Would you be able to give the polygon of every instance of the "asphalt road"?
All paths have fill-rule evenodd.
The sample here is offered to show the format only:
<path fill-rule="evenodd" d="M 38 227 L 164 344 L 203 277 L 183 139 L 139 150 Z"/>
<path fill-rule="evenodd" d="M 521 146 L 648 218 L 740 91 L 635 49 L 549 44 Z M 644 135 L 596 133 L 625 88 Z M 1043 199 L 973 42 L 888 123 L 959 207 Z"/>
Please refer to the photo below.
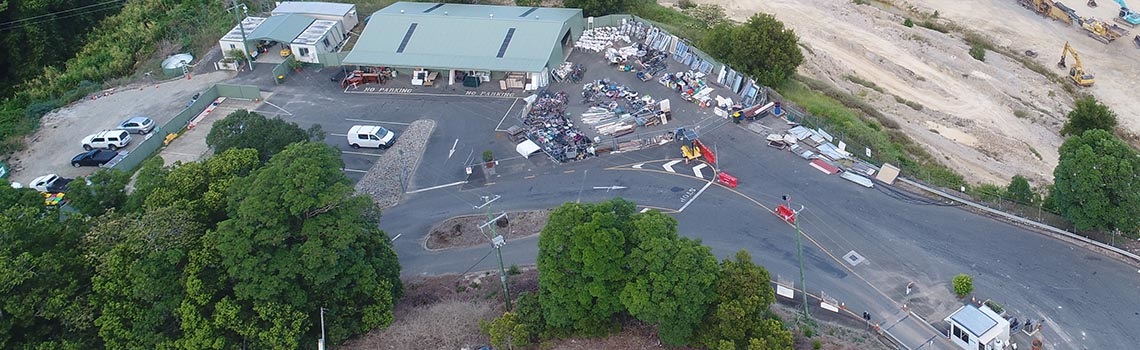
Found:
<path fill-rule="evenodd" d="M 798 279 L 794 229 L 766 211 L 781 203 L 780 195 L 790 195 L 795 205 L 806 207 L 799 219 L 804 235 L 804 264 L 808 290 L 815 294 L 822 292 L 844 302 L 852 311 L 869 310 L 876 321 L 892 322 L 903 305 L 943 328 L 941 320 L 963 303 L 951 295 L 950 278 L 965 272 L 975 277 L 976 296 L 1001 302 L 1012 316 L 1045 320 L 1043 335 L 1049 349 L 1129 349 L 1140 342 L 1135 325 L 1140 319 L 1140 272 L 1135 267 L 1059 242 L 1036 232 L 968 212 L 960 208 L 903 200 L 876 189 L 867 189 L 812 169 L 795 155 L 766 147 L 761 137 L 735 125 L 707 125 L 700 138 L 718 150 L 719 168 L 740 178 L 740 187 L 733 191 L 714 184 L 696 196 L 709 180 L 694 173 L 693 166 L 674 165 L 675 174 L 662 167 L 678 154 L 674 145 L 557 165 L 541 157 L 512 158 L 512 145 L 492 130 L 517 107 L 515 99 L 345 94 L 322 73 L 305 71 L 276 88 L 260 111 L 305 125 L 320 124 L 331 136 L 325 141 L 349 151 L 342 137 L 334 136 L 365 119 L 401 131 L 401 124 L 424 118 L 436 119 L 437 126 L 410 187 L 411 191 L 466 180 L 472 183 L 407 194 L 399 205 L 385 211 L 379 226 L 392 235 L 405 275 L 429 275 L 496 268 L 497 262 L 488 247 L 431 252 L 422 246 L 430 227 L 450 217 L 483 212 L 475 209 L 483 195 L 502 195 L 492 208 L 496 211 L 548 208 L 572 201 L 602 201 L 618 195 L 648 207 L 671 209 L 678 220 L 681 234 L 703 240 L 720 258 L 745 248 L 775 276 Z M 537 237 L 508 242 L 502 253 L 505 264 L 532 264 L 537 254 Z M 490 179 L 468 179 L 463 167 L 474 163 L 484 149 L 492 150 L 503 161 Z M 345 153 L 346 169 L 367 170 L 372 155 Z M 851 251 L 864 259 L 856 265 L 844 259 Z M 594 190 L 605 186 L 625 186 L 622 190 Z M 911 295 L 905 293 L 905 285 L 915 283 Z M 905 333 L 925 330 L 891 330 Z"/>
<path fill-rule="evenodd" d="M 766 210 L 782 202 L 781 195 L 789 194 L 797 207 L 802 204 L 801 228 L 810 240 L 804 242 L 805 271 L 809 292 L 822 292 L 846 303 L 851 310 L 870 310 L 877 320 L 890 321 L 903 304 L 936 324 L 962 303 L 951 295 L 949 281 L 954 274 L 967 273 L 974 276 L 977 296 L 1001 302 L 1014 317 L 1045 319 L 1044 338 L 1056 348 L 1089 349 L 1123 349 L 1140 341 L 1130 325 L 1140 320 L 1136 305 L 1140 305 L 1140 275 L 1134 267 L 1073 247 L 1040 234 L 950 206 L 916 204 L 821 173 L 796 156 L 763 146 L 759 137 L 732 124 L 701 135 L 703 140 L 718 147 L 720 168 L 740 178 L 740 187 L 733 191 L 712 185 L 676 216 L 681 234 L 701 239 L 720 258 L 744 248 L 776 276 L 798 279 L 794 230 Z M 392 236 L 400 235 L 395 244 L 406 275 L 436 274 L 495 268 L 497 263 L 487 247 L 431 252 L 424 250 L 422 240 L 432 225 L 452 216 L 476 213 L 482 195 L 501 194 L 494 211 L 546 208 L 570 201 L 601 201 L 618 195 L 646 206 L 681 209 L 684 195 L 707 181 L 682 172 L 669 173 L 654 166 L 675 155 L 669 146 L 562 165 L 520 160 L 527 170 L 502 173 L 491 185 L 467 189 L 447 188 L 408 195 L 400 205 L 386 211 L 380 225 Z M 504 264 L 532 264 L 537 254 L 537 238 L 509 242 L 504 251 Z M 852 250 L 864 260 L 855 266 L 842 258 Z M 628 186 L 618 191 L 592 190 L 593 186 Z M 909 297 L 904 291 L 908 281 L 916 284 Z"/>

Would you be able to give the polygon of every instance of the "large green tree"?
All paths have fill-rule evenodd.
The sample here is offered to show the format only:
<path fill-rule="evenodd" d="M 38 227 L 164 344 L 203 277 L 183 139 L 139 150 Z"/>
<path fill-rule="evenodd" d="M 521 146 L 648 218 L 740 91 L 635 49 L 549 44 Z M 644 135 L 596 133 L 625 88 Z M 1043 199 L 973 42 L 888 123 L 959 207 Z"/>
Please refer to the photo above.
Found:
<path fill-rule="evenodd" d="M 6 182 L 0 188 L 0 296 L 0 349 L 85 349 L 101 347 L 91 325 L 94 312 L 88 305 L 92 269 L 83 259 L 81 248 L 82 235 L 86 228 L 86 221 L 61 211 L 58 206 L 45 206 L 42 195 L 31 189 L 13 189 Z"/>
<path fill-rule="evenodd" d="M 96 272 L 92 282 L 94 293 L 92 305 L 100 311 L 99 316 L 94 322 L 99 328 L 99 333 L 109 349 L 145 348 L 150 349 L 172 349 L 181 335 L 179 321 L 174 312 L 186 296 L 182 281 L 182 268 L 188 263 L 190 251 L 201 247 L 201 239 L 206 227 L 195 220 L 193 215 L 184 208 L 167 207 L 149 210 L 144 213 L 134 213 L 108 218 L 88 232 L 89 250 Z"/>
<path fill-rule="evenodd" d="M 127 196 L 125 188 L 130 179 L 130 174 L 116 169 L 101 169 L 89 176 L 77 178 L 69 184 L 66 196 L 71 206 L 86 215 L 97 216 L 113 208 L 121 208 L 126 202 Z"/>
<path fill-rule="evenodd" d="M 720 273 L 716 285 L 716 300 L 702 324 L 699 338 L 701 343 L 713 348 L 727 341 L 740 349 L 751 348 L 751 344 L 758 342 L 765 345 L 762 349 L 791 349 L 791 335 L 769 310 L 769 306 L 775 302 L 775 293 L 770 283 L 771 277 L 765 268 L 754 264 L 749 254 L 741 249 L 733 259 L 726 259 L 720 263 Z"/>
<path fill-rule="evenodd" d="M 643 321 L 659 325 L 659 336 L 662 342 L 671 345 L 683 345 L 690 342 L 694 330 L 708 310 L 709 305 L 716 297 L 714 286 L 717 280 L 717 261 L 710 251 L 698 241 L 676 237 L 674 232 L 672 237 L 654 237 L 640 242 L 630 255 L 628 261 L 633 278 L 622 290 L 620 296 L 629 313 Z"/>
<path fill-rule="evenodd" d="M 570 8 L 581 8 L 586 16 L 600 16 L 614 14 L 624 13 L 637 3 L 638 0 L 563 0 L 563 6 Z"/>
<path fill-rule="evenodd" d="M 1112 132 L 1117 124 L 1117 118 L 1115 113 L 1107 106 L 1099 102 L 1091 95 L 1085 95 L 1075 101 L 1075 108 L 1067 114 L 1068 119 L 1060 131 L 1062 135 L 1071 136 L 1082 135 L 1085 131 L 1096 129 Z"/>
<path fill-rule="evenodd" d="M 393 303 L 402 292 L 398 262 L 388 236 L 376 227 L 380 212 L 369 198 L 353 195 L 351 183 L 339 169 L 343 166 L 337 150 L 322 143 L 301 142 L 290 145 L 272 158 L 266 165 L 232 184 L 227 208 L 228 218 L 204 236 L 204 249 L 191 255 L 187 270 L 187 298 L 178 309 L 185 335 L 181 343 L 185 347 L 211 349 L 244 345 L 259 348 L 298 348 L 315 342 L 319 335 L 316 325 L 320 308 L 327 308 L 325 317 L 328 338 L 333 344 L 377 327 L 385 327 L 391 323 Z"/>
<path fill-rule="evenodd" d="M 1032 204 L 1038 201 L 1037 196 L 1033 191 L 1027 179 L 1024 176 L 1016 175 L 1012 177 L 1010 184 L 1006 187 L 1006 196 L 1015 201 L 1024 204 Z"/>
<path fill-rule="evenodd" d="M 795 74 L 797 68 L 804 60 L 798 44 L 798 36 L 790 29 L 785 28 L 783 23 L 768 14 L 755 14 L 744 24 L 723 23 L 713 27 L 700 44 L 706 52 L 737 70 L 746 73 L 762 85 L 771 86 L 779 86 Z"/>
<path fill-rule="evenodd" d="M 1093 129 L 1067 139 L 1059 150 L 1060 158 L 1054 173 L 1054 184 L 1052 196 L 1061 214 L 1081 229 L 1099 229 L 1106 230 L 1119 229 L 1133 236 L 1140 225 L 1140 161 L 1135 150 L 1106 130 Z"/>
<path fill-rule="evenodd" d="M 227 150 L 201 162 L 177 163 L 169 169 L 154 169 L 152 164 L 145 166 L 139 175 L 139 193 L 147 195 L 143 201 L 145 208 L 158 208 L 176 206 L 184 207 L 194 214 L 197 220 L 212 226 L 225 218 L 230 188 L 240 178 L 247 175 L 260 165 L 257 150 L 246 148 Z"/>
<path fill-rule="evenodd" d="M 245 148 L 255 149 L 263 162 L 293 143 L 323 138 L 323 134 L 318 124 L 307 130 L 303 129 L 295 123 L 288 122 L 279 118 L 268 118 L 260 114 L 243 109 L 233 112 L 224 118 L 214 123 L 206 138 L 206 142 L 217 154 L 230 149 Z"/>
<path fill-rule="evenodd" d="M 539 253 L 537 264 L 539 271 L 540 300 L 544 317 L 549 327 L 594 335 L 602 334 L 614 326 L 614 316 L 624 310 L 619 294 L 630 279 L 625 259 L 629 245 L 626 233 L 634 231 L 630 221 L 637 211 L 634 203 L 619 199 L 609 201 L 591 204 L 567 203 L 553 210 L 539 240 Z"/>

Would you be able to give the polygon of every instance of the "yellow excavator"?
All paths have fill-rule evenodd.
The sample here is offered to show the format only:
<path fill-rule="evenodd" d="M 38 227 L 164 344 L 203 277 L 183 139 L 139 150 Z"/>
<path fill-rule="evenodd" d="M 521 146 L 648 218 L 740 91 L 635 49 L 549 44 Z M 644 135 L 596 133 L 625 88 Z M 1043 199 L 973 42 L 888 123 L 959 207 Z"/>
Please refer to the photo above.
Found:
<path fill-rule="evenodd" d="M 1096 82 L 1094 76 L 1085 72 L 1079 54 L 1066 41 L 1060 61 L 1058 63 L 1058 67 L 1062 68 L 1066 68 L 1066 56 L 1071 54 L 1075 62 L 1074 66 L 1069 69 L 1069 76 L 1074 83 L 1085 88 L 1091 86 Z"/>

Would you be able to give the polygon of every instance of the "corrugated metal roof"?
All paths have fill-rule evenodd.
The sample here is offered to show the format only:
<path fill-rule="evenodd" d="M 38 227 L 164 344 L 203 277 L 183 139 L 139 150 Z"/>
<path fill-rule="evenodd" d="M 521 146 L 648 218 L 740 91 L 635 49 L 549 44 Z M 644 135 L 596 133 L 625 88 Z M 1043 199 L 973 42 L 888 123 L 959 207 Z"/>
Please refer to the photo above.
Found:
<path fill-rule="evenodd" d="M 309 27 L 315 20 L 314 18 L 295 14 L 290 14 L 286 15 L 272 16 L 267 19 L 251 33 L 247 31 L 247 38 L 251 40 L 271 40 L 279 42 L 291 42 Z"/>
<path fill-rule="evenodd" d="M 530 7 L 427 3 L 398 2 L 374 13 L 352 52 L 345 59 L 344 64 L 363 65 L 374 65 L 444 69 L 450 68 L 480 70 L 539 72 L 546 66 L 552 51 L 559 40 L 563 23 L 581 15 L 580 9 L 540 8 L 534 11 Z M 527 11 L 531 11 L 526 17 L 518 17 Z M 401 46 L 405 47 L 402 53 L 397 52 Z M 409 30 L 415 24 L 414 32 Z"/>
<path fill-rule="evenodd" d="M 355 8 L 354 4 L 337 3 L 329 2 L 296 2 L 289 1 L 281 2 L 271 13 L 275 15 L 284 14 L 307 14 L 337 16 L 343 16 L 349 13 Z"/>
<path fill-rule="evenodd" d="M 337 25 L 338 21 L 326 20 L 316 20 L 291 42 L 295 44 L 306 45 L 312 45 L 322 38 Z"/>
<path fill-rule="evenodd" d="M 988 331 L 999 323 L 973 305 L 966 305 L 950 316 L 951 320 L 960 325 L 977 337 L 980 337 L 988 332 Z"/>
<path fill-rule="evenodd" d="M 240 42 L 242 35 L 241 31 L 243 26 L 248 39 L 250 33 L 257 29 L 266 19 L 262 17 L 247 17 L 242 20 L 241 25 L 236 25 L 220 40 L 227 41 L 231 41 Z"/>

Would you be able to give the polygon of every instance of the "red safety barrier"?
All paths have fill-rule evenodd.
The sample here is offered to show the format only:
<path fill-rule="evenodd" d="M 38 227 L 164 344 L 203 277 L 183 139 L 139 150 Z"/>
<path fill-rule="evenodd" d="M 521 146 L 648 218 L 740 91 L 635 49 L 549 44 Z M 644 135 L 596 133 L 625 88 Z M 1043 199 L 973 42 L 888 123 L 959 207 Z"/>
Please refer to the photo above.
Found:
<path fill-rule="evenodd" d="M 738 183 L 738 179 L 724 172 L 720 172 L 718 175 L 718 181 L 723 184 L 731 188 L 736 188 Z"/>
<path fill-rule="evenodd" d="M 780 217 L 784 220 L 789 223 L 795 223 L 795 215 L 794 211 L 789 208 L 785 205 L 781 204 L 775 209 L 775 214 Z"/>

